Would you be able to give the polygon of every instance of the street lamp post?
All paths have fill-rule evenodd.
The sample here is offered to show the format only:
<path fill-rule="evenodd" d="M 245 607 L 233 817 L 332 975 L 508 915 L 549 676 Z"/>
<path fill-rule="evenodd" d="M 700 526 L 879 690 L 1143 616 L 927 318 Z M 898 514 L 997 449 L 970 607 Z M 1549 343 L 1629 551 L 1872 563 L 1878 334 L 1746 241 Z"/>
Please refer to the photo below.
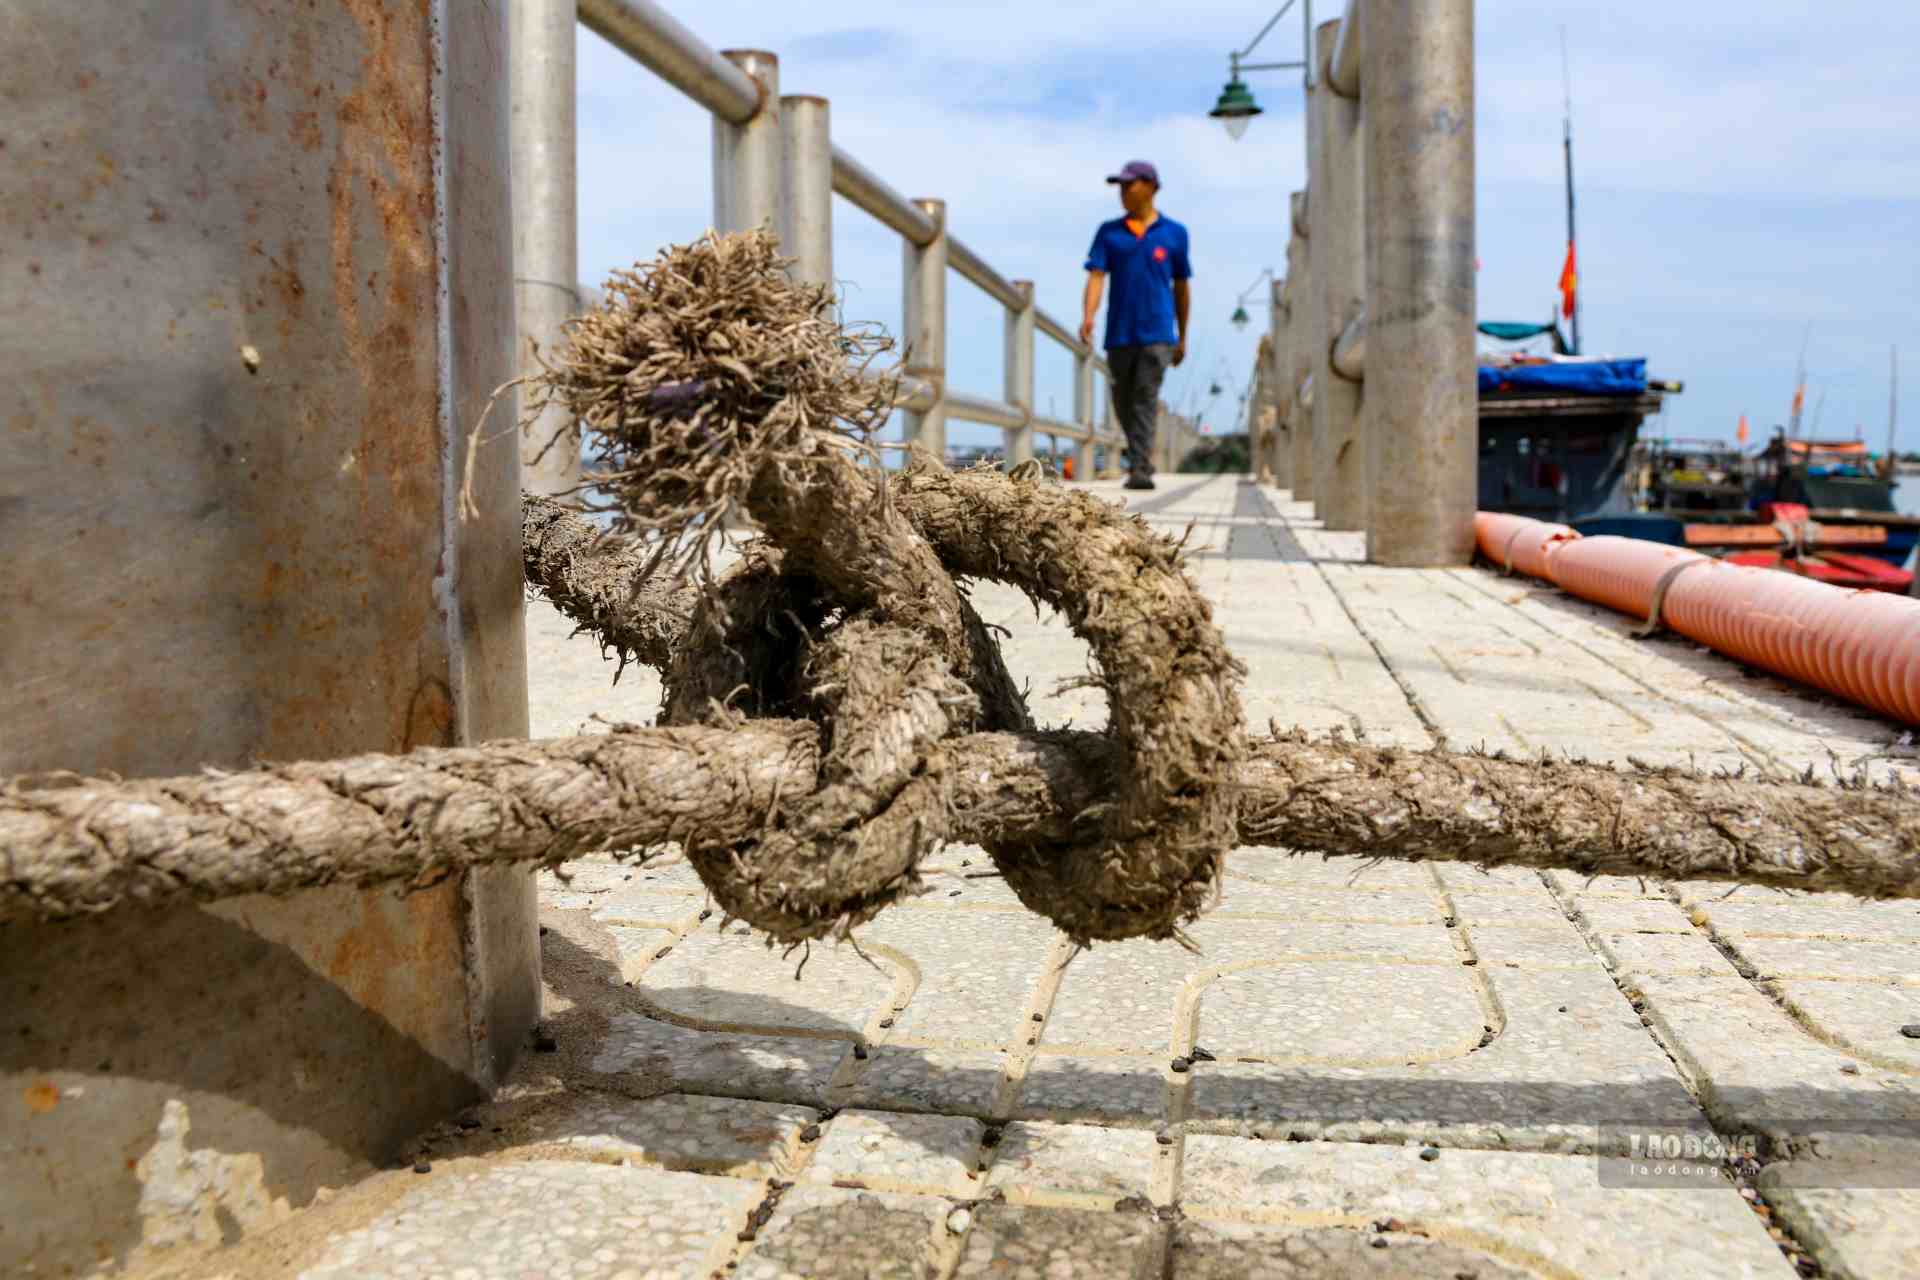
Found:
<path fill-rule="evenodd" d="M 1237 330 L 1243 330 L 1250 321 L 1250 317 L 1245 307 L 1245 302 L 1265 281 L 1279 283 L 1271 268 L 1265 268 L 1252 284 L 1242 291 L 1236 302 L 1236 307 L 1229 320 Z"/>
<path fill-rule="evenodd" d="M 1310 58 L 1301 61 L 1254 63 L 1244 61 L 1286 14 L 1303 0 L 1286 1 L 1244 50 L 1230 53 L 1230 75 L 1215 106 L 1209 115 L 1221 121 L 1231 138 L 1238 140 L 1243 136 L 1251 119 L 1262 111 L 1241 76 L 1242 71 L 1298 69 L 1303 70 L 1303 85 L 1310 90 L 1313 84 L 1313 70 Z M 1310 53 L 1312 48 L 1312 0 L 1303 1 L 1303 48 Z"/>

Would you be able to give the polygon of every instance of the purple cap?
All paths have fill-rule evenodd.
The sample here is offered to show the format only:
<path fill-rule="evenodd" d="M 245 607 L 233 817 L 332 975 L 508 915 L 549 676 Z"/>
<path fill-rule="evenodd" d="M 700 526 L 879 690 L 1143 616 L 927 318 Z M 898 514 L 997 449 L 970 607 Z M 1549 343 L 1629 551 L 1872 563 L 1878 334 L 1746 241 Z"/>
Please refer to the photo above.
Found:
<path fill-rule="evenodd" d="M 1129 162 L 1116 174 L 1110 176 L 1105 180 L 1110 183 L 1125 183 L 1137 179 L 1145 179 L 1157 187 L 1160 185 L 1156 169 L 1153 165 L 1143 160 L 1134 160 Z"/>

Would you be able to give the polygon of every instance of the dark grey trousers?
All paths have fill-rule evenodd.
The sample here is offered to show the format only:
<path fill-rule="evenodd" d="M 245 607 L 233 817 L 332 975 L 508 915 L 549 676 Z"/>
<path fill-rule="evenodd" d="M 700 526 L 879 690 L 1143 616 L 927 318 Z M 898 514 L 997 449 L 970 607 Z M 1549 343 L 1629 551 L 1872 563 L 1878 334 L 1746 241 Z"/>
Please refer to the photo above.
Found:
<path fill-rule="evenodd" d="M 1112 374 L 1112 402 L 1127 441 L 1130 471 L 1135 475 L 1151 476 L 1153 472 L 1152 449 L 1160 391 L 1175 348 L 1169 344 L 1151 344 L 1142 346 L 1115 347 L 1108 350 L 1107 358 Z"/>

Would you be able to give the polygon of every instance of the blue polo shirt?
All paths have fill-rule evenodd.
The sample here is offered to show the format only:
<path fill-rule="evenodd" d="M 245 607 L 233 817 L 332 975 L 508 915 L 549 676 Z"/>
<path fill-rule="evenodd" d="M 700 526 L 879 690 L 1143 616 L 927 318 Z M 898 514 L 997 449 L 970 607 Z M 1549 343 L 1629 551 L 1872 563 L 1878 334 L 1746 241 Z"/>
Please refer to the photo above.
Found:
<path fill-rule="evenodd" d="M 1106 348 L 1178 343 L 1178 329 L 1172 294 L 1172 282 L 1191 278 L 1188 232 L 1183 225 L 1161 214 L 1137 237 L 1123 216 L 1104 223 L 1095 234 L 1085 269 L 1104 272 L 1108 278 L 1109 304 L 1104 344 Z"/>

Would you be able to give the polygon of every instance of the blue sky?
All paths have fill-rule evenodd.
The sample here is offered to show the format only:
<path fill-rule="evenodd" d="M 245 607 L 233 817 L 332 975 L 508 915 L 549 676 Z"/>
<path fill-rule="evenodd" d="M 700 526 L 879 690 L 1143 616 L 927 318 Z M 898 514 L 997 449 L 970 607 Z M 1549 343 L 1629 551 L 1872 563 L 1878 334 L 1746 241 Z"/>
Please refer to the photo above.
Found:
<path fill-rule="evenodd" d="M 1920 450 L 1920 104 L 1909 63 L 1920 42 L 1920 5 L 1703 0 L 1623 8 L 1614 0 L 1480 0 L 1476 7 L 1477 183 L 1481 318 L 1545 319 L 1565 251 L 1560 27 L 1571 49 L 1584 347 L 1589 353 L 1646 356 L 1651 374 L 1687 383 L 1652 431 L 1730 439 L 1743 412 L 1760 440 L 1788 411 L 1795 362 L 1810 323 L 1808 417 L 1821 404 L 1821 434 L 1886 438 L 1889 345 L 1899 344 L 1908 392 L 1899 445 Z M 1070 325 L 1077 321 L 1085 249 L 1095 226 L 1118 207 L 1102 176 L 1136 155 L 1155 161 L 1163 176 L 1162 210 L 1190 227 L 1196 276 L 1189 359 L 1166 386 L 1168 402 L 1229 423 L 1260 332 L 1228 324 L 1236 297 L 1267 268 L 1284 269 L 1287 194 L 1305 184 L 1299 73 L 1252 73 L 1248 80 L 1266 111 L 1236 144 L 1206 115 L 1225 77 L 1227 51 L 1245 46 L 1278 6 L 1193 0 L 1177 8 L 1059 0 L 1027 5 L 929 0 L 885 10 L 839 1 L 667 3 L 670 11 L 711 46 L 769 48 L 782 59 L 782 91 L 829 97 L 836 140 L 905 195 L 945 197 L 952 229 L 1008 277 L 1035 279 L 1040 306 Z M 704 233 L 710 217 L 710 128 L 704 113 L 582 28 L 578 62 L 581 270 L 586 282 Z M 835 200 L 835 252 L 848 318 L 900 325 L 899 239 L 844 201 Z M 968 392 L 1000 394 L 1000 307 L 956 275 L 950 284 L 949 383 Z M 1071 358 L 1042 337 L 1036 371 L 1039 408 L 1071 416 Z M 1298 59 L 1301 36 L 1296 12 L 1255 51 L 1260 60 Z M 955 443 L 995 443 L 998 430 L 953 424 Z M 1320 0 L 1315 19 L 1338 16 L 1338 5 Z"/>

